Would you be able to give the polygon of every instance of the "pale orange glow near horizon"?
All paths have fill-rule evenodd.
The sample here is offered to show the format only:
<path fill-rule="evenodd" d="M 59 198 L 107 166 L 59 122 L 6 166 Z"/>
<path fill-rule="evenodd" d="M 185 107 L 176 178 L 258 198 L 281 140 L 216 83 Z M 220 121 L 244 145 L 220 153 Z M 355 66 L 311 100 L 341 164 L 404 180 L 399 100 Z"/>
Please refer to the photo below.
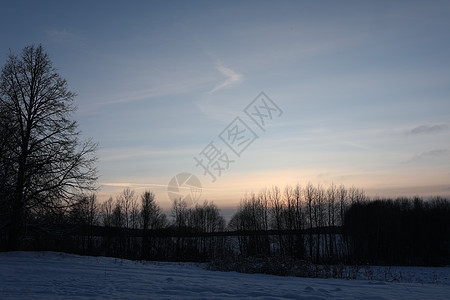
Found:
<path fill-rule="evenodd" d="M 202 193 L 198 203 L 208 200 L 213 202 L 221 208 L 226 209 L 234 209 L 238 207 L 242 198 L 252 193 L 257 193 L 265 189 L 270 189 L 275 185 L 283 191 L 286 186 L 294 186 L 298 184 L 303 188 L 309 183 L 315 186 L 320 185 L 326 189 L 332 184 L 338 186 L 343 185 L 347 188 L 354 187 L 363 190 L 369 198 L 385 197 L 390 198 L 419 196 L 425 198 L 438 196 L 449 197 L 450 190 L 445 181 L 445 174 L 435 173 L 427 179 L 436 183 L 432 185 L 423 185 L 423 178 L 420 174 L 393 172 L 380 172 L 375 174 L 355 173 L 350 175 L 335 173 L 330 170 L 297 170 L 285 170 L 261 172 L 252 172 L 242 173 L 238 176 L 225 176 L 212 183 L 207 181 L 203 182 Z M 133 188 L 138 198 L 144 191 L 149 190 L 153 192 L 159 205 L 165 210 L 170 210 L 172 204 L 167 192 L 167 186 L 162 183 L 154 184 L 110 183 L 99 190 L 98 198 L 101 203 L 110 197 L 116 198 L 125 188 Z"/>

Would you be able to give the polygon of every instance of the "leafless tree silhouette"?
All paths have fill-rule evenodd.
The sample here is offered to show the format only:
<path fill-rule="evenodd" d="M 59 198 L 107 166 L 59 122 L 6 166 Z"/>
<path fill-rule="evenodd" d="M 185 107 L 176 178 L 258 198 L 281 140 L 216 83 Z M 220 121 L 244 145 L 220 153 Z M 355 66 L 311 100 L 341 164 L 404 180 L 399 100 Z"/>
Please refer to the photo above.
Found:
<path fill-rule="evenodd" d="M 56 71 L 43 47 L 39 45 L 25 47 L 20 57 L 14 54 L 10 55 L 2 70 L 0 78 L 0 120 L 2 131 L 2 150 L 0 154 L 1 172 L 9 175 L 7 182 L 1 182 L 1 200 L 8 208 L 7 224 L 9 228 L 8 249 L 18 249 L 21 234 L 28 213 L 70 205 L 76 196 L 87 190 L 91 191 L 95 189 L 94 184 L 97 178 L 95 166 L 95 156 L 96 144 L 89 140 L 84 142 L 80 141 L 76 122 L 70 119 L 71 115 L 75 110 L 73 100 L 76 94 L 68 90 L 67 83 Z"/>

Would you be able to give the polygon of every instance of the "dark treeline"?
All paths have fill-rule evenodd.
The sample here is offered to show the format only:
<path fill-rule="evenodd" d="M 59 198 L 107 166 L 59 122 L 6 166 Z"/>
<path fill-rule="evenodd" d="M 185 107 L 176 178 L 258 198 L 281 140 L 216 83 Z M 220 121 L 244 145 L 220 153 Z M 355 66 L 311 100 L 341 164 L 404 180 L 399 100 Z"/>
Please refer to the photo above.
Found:
<path fill-rule="evenodd" d="M 439 198 L 426 201 L 418 198 L 390 200 L 370 200 L 361 189 L 332 185 L 326 188 L 310 184 L 303 186 L 266 189 L 256 194 L 246 195 L 227 225 L 216 205 L 206 201 L 193 207 L 181 199 L 173 201 L 170 217 L 163 213 L 152 192 L 147 191 L 139 195 L 127 188 L 119 195 L 100 204 L 94 195 L 82 196 L 70 207 L 56 207 L 26 215 L 26 228 L 20 246 L 23 250 L 54 250 L 89 255 L 101 255 L 135 259 L 185 261 L 226 261 L 245 258 L 271 258 L 307 261 L 312 263 L 331 264 L 344 263 L 371 264 L 441 265 L 450 263 L 450 201 Z M 7 231 L 1 231 L 1 248 L 6 251 Z M 2 213 L 1 217 L 4 221 L 8 214 Z"/>
<path fill-rule="evenodd" d="M 352 259 L 356 261 L 362 261 L 374 264 L 431 265 L 441 265 L 450 263 L 450 202 L 441 198 L 437 198 L 427 201 L 417 198 L 412 199 L 400 198 L 396 200 L 379 200 L 361 203 L 354 203 L 345 214 L 345 232 L 351 237 L 352 245 Z"/>
<path fill-rule="evenodd" d="M 193 207 L 189 207 L 185 201 L 179 200 L 174 201 L 170 221 L 156 201 L 153 192 L 147 191 L 137 196 L 134 190 L 127 188 L 114 199 L 110 197 L 106 202 L 99 203 L 95 194 L 81 196 L 70 206 L 53 207 L 43 210 L 30 212 L 25 218 L 26 227 L 22 234 L 19 249 L 28 250 L 46 250 L 61 251 L 87 255 L 101 255 L 133 259 L 196 261 L 205 260 L 214 257 L 214 253 L 222 251 L 219 243 L 210 236 L 199 237 L 199 233 L 225 232 L 225 221 L 221 215 L 217 206 L 206 201 Z M 8 232 L 6 225 L 1 231 L 0 250 L 7 250 Z M 7 224 L 10 217 L 9 209 L 5 205 L 0 216 L 0 222 Z"/>
<path fill-rule="evenodd" d="M 280 234 L 273 236 L 268 235 L 246 236 L 238 237 L 239 254 L 244 257 L 251 256 L 270 256 L 275 255 L 291 257 L 297 259 L 307 259 L 313 262 L 331 262 L 348 260 L 348 240 L 337 230 L 342 226 L 346 211 L 351 204 L 365 201 L 366 197 L 363 191 L 353 187 L 348 189 L 343 186 L 332 185 L 326 189 L 320 185 L 316 187 L 309 183 L 303 188 L 299 185 L 294 187 L 288 186 L 282 191 L 277 187 L 244 197 L 237 212 L 230 221 L 229 229 L 234 230 L 267 231 L 269 230 L 295 232 L 295 234 Z"/>

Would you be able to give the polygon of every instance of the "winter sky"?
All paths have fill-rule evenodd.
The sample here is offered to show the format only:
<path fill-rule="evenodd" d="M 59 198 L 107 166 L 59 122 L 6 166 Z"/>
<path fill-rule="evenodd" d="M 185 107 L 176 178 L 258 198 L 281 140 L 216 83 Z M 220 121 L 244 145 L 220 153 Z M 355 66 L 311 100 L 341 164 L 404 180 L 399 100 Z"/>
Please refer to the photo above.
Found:
<path fill-rule="evenodd" d="M 70 89 L 77 92 L 76 102 L 79 108 L 75 116 L 85 137 L 91 137 L 99 143 L 99 198 L 115 196 L 125 187 L 134 188 L 139 194 L 146 189 L 154 191 L 161 206 L 170 207 L 166 184 L 178 173 L 187 172 L 197 176 L 203 187 L 201 199 L 212 200 L 221 207 L 235 207 L 244 193 L 257 192 L 266 187 L 312 183 L 327 186 L 332 183 L 362 188 L 371 196 L 450 195 L 450 1 L 30 1 L 3 1 L 1 5 L 0 32 L 0 64 L 4 64 L 10 50 L 17 53 L 28 44 L 42 44 L 62 76 L 67 79 Z M 237 117 L 258 137 L 237 156 L 219 136 Z M 212 143 L 233 161 L 218 177 L 215 182 L 196 162 Z M 263 131 L 243 111 L 263 91 L 281 110 L 268 119 Z"/>

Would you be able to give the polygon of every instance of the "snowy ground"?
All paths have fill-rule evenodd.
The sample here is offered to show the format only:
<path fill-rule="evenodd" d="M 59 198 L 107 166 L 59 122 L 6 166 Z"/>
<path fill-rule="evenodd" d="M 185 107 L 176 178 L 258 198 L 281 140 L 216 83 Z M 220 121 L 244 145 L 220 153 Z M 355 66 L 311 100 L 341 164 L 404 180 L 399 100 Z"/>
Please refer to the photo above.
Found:
<path fill-rule="evenodd" d="M 386 282 L 370 280 L 319 279 L 271 276 L 260 274 L 246 274 L 208 271 L 194 264 L 184 263 L 147 262 L 143 263 L 104 257 L 86 257 L 50 252 L 14 252 L 10 253 L 0 253 L 0 299 L 52 299 L 56 298 L 73 299 L 81 298 L 126 299 L 184 298 L 201 299 L 248 298 L 279 299 L 327 299 L 331 298 L 348 299 L 391 299 L 395 298 L 412 299 L 450 299 L 450 268 L 409 268 L 408 271 L 414 282 L 410 283 Z"/>

